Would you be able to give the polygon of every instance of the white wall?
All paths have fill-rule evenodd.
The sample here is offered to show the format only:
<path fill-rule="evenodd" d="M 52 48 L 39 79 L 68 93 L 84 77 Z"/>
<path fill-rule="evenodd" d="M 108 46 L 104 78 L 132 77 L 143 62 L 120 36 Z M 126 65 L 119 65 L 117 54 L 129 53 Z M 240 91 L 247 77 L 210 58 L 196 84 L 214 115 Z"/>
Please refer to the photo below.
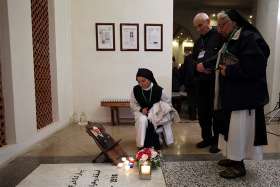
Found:
<path fill-rule="evenodd" d="M 5 116 L 5 120 L 7 129 L 12 132 L 7 134 L 8 145 L 0 148 L 0 165 L 6 162 L 27 150 L 30 146 L 52 134 L 67 124 L 73 111 L 72 76 L 71 47 L 70 16 L 71 4 L 68 0 L 51 1 L 55 8 L 54 16 L 55 20 L 55 29 L 56 33 L 51 41 L 55 41 L 56 53 L 51 53 L 57 64 L 56 71 L 57 78 L 56 83 L 58 86 L 57 94 L 58 120 L 52 124 L 37 131 L 36 116 L 33 61 L 32 37 L 31 14 L 31 9 L 30 0 L 9 0 L 0 2 L 1 10 L 7 13 L 6 20 L 1 20 L 8 28 L 1 27 L 1 59 L 5 72 L 3 76 L 4 81 L 11 80 L 4 83 L 4 95 L 5 109 L 12 113 Z M 2 44 L 3 36 L 8 37 L 4 39 Z"/>
<path fill-rule="evenodd" d="M 71 1 L 67 0 L 53 0 L 55 5 L 55 39 L 56 57 L 55 55 L 56 63 L 57 82 L 58 106 L 58 112 L 59 120 L 64 123 L 69 120 L 73 113 L 73 80 L 72 57 L 71 50 L 72 46 L 71 35 Z"/>
<path fill-rule="evenodd" d="M 256 25 L 260 31 L 270 47 L 271 53 L 269 58 L 267 71 L 268 85 L 270 96 L 270 102 L 266 109 L 271 111 L 277 103 L 280 90 L 280 82 L 279 84 L 280 76 L 280 67 L 279 63 L 280 59 L 279 53 L 280 41 L 280 7 L 279 0 L 258 0 L 257 16 L 257 20 Z"/>
<path fill-rule="evenodd" d="M 151 0 L 91 0 L 79 0 L 81 1 L 72 0 L 72 48 L 74 76 L 74 104 L 76 112 L 85 112 L 87 116 L 90 120 L 101 121 L 110 121 L 109 109 L 100 107 L 100 101 L 104 98 L 112 97 L 119 98 L 128 98 L 133 86 L 136 84 L 135 77 L 138 67 L 145 67 L 151 69 L 159 83 L 170 96 L 171 92 L 171 77 L 172 55 L 172 31 L 173 9 L 173 1 Z M 115 37 L 116 51 L 96 51 L 95 30 L 95 22 L 102 22 L 115 23 Z M 139 23 L 139 37 L 140 51 L 134 52 L 126 52 L 120 51 L 119 23 Z M 146 52 L 143 50 L 144 46 L 144 35 L 143 31 L 144 23 L 159 23 L 163 24 L 163 52 Z"/>

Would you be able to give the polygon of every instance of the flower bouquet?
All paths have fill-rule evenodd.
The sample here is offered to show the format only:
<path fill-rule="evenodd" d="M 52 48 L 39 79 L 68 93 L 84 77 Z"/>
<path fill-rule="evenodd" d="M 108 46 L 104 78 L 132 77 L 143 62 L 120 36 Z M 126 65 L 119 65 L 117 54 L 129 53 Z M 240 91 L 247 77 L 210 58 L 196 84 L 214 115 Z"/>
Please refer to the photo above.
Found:
<path fill-rule="evenodd" d="M 160 167 L 160 156 L 159 152 L 158 152 L 153 148 L 144 148 L 140 150 L 136 153 L 136 159 L 137 165 L 138 167 L 145 162 L 149 162 L 151 163 L 151 167 L 153 168 Z"/>

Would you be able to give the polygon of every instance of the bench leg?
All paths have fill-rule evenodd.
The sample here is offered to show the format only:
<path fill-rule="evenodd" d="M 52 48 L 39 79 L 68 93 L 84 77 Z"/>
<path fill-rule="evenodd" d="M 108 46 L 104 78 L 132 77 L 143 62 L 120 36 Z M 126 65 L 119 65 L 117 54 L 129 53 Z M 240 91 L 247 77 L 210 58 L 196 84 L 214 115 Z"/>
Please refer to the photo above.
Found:
<path fill-rule="evenodd" d="M 119 125 L 120 121 L 119 114 L 119 110 L 120 109 L 116 108 L 116 121 L 117 119 L 116 124 Z"/>
<path fill-rule="evenodd" d="M 115 125 L 114 116 L 114 109 L 115 108 L 111 107 L 111 122 L 113 126 Z"/>

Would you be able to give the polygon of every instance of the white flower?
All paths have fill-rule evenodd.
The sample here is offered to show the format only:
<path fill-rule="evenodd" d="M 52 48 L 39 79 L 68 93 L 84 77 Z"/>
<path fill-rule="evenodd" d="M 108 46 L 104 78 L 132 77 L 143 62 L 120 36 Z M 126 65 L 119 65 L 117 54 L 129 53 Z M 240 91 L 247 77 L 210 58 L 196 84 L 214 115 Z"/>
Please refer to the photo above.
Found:
<path fill-rule="evenodd" d="M 158 154 L 155 150 L 151 150 L 151 158 L 155 158 Z"/>
<path fill-rule="evenodd" d="M 146 161 L 148 159 L 148 155 L 147 154 L 143 154 L 140 160 L 142 161 Z"/>

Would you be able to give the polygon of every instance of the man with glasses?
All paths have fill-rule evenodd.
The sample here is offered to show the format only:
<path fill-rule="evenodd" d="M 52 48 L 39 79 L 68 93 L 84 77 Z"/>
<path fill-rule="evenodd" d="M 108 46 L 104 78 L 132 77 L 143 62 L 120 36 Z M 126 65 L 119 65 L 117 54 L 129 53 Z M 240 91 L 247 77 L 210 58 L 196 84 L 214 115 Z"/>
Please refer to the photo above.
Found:
<path fill-rule="evenodd" d="M 217 146 L 218 142 L 218 135 L 217 124 L 220 123 L 214 114 L 213 109 L 214 90 L 215 76 L 214 70 L 216 65 L 217 54 L 223 43 L 223 38 L 218 33 L 216 29 L 210 26 L 210 21 L 209 16 L 205 13 L 198 13 L 193 20 L 193 24 L 197 31 L 200 35 L 199 39 L 195 43 L 193 49 L 193 59 L 195 63 L 196 67 L 195 77 L 196 85 L 197 100 L 198 110 L 198 116 L 199 122 L 201 129 L 202 141 L 195 145 L 199 148 L 203 148 L 209 146 L 211 146 L 209 150 L 212 153 L 216 153 L 220 151 Z M 211 132 L 213 127 L 213 133 Z"/>

